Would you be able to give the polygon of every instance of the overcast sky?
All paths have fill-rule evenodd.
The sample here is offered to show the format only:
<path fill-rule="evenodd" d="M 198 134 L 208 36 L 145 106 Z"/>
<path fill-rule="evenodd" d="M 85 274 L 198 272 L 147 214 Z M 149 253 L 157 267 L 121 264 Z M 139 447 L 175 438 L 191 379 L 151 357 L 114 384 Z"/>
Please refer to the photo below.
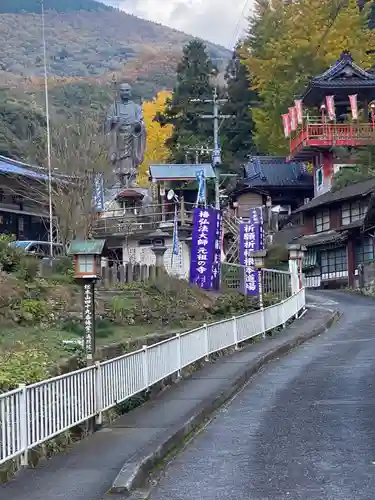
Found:
<path fill-rule="evenodd" d="M 103 0 L 107 4 L 115 6 L 140 17 L 164 24 L 192 35 L 232 48 L 238 36 L 242 34 L 246 23 L 243 12 L 248 16 L 252 1 L 238 0 L 232 3 L 236 6 L 231 7 L 231 2 L 227 0 Z"/>

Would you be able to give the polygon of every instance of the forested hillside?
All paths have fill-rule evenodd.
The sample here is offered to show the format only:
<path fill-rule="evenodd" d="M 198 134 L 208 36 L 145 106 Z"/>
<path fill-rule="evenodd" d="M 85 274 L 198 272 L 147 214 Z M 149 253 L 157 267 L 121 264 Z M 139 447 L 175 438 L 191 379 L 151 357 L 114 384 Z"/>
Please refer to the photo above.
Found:
<path fill-rule="evenodd" d="M 162 89 L 172 89 L 176 82 L 176 68 L 182 52 L 182 48 L 192 37 L 172 29 L 141 19 L 92 0 L 44 0 L 51 114 L 53 120 L 75 119 L 79 115 L 92 116 L 101 127 L 104 110 L 115 96 L 111 83 L 114 74 L 118 81 L 127 81 L 132 85 L 134 98 L 150 100 Z M 0 0 L 0 45 L 3 49 L 0 54 L 0 154 L 28 161 L 43 161 L 45 135 L 44 118 L 44 93 L 41 0 Z M 207 50 L 211 57 L 221 59 L 224 67 L 231 53 L 223 48 L 208 43 Z"/>
<path fill-rule="evenodd" d="M 94 0 L 44 0 L 44 6 L 46 10 L 50 9 L 59 12 L 76 11 L 83 10 L 96 12 L 102 10 L 110 11 L 114 9 Z M 1 0 L 0 7 L 0 13 L 20 13 L 24 12 L 35 13 L 40 13 L 41 7 L 41 0 Z"/>
<path fill-rule="evenodd" d="M 63 77 L 81 77 L 98 76 L 110 72 L 121 71 L 128 62 L 137 59 L 152 49 L 154 58 L 162 64 L 174 54 L 180 56 L 182 47 L 192 37 L 172 29 L 136 17 L 106 6 L 92 0 L 45 0 L 46 18 L 46 35 L 49 71 L 53 75 Z M 39 76 L 43 74 L 43 57 L 40 6 L 40 0 L 0 0 L 0 46 L 7 49 L 0 52 L 0 70 L 9 74 L 21 75 L 25 77 Z M 227 58 L 230 52 L 225 49 L 208 43 L 208 50 L 214 57 Z M 168 72 L 168 68 L 163 68 L 163 72 Z"/>

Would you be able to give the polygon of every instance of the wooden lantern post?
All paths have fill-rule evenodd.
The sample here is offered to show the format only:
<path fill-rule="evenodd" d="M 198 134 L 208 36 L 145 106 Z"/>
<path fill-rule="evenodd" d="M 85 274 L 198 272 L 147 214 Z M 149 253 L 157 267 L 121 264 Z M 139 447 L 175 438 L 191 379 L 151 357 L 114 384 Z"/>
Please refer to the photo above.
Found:
<path fill-rule="evenodd" d="M 83 295 L 83 314 L 84 336 L 84 347 L 87 367 L 92 365 L 96 349 L 95 336 L 95 283 L 101 276 L 101 258 L 105 252 L 106 248 L 106 240 L 73 240 L 68 251 L 68 255 L 72 255 L 74 259 L 74 265 L 75 277 L 78 283 L 82 285 Z"/>

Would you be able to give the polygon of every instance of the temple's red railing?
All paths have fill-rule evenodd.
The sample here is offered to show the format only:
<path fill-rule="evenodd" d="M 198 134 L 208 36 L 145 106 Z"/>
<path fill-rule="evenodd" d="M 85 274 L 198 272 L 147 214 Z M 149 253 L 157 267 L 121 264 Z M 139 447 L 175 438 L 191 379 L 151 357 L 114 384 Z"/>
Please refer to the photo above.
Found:
<path fill-rule="evenodd" d="M 322 147 L 345 146 L 357 146 L 375 144 L 375 130 L 371 123 L 359 124 L 331 124 L 327 123 L 309 124 L 304 125 L 303 129 L 297 132 L 295 136 L 290 139 L 290 150 L 291 154 L 301 151 L 305 147 Z"/>

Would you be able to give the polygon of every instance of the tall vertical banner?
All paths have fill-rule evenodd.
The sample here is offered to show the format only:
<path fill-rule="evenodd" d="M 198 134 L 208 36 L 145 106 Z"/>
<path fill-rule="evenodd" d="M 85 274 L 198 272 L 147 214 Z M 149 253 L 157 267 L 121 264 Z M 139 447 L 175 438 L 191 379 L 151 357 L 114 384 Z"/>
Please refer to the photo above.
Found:
<path fill-rule="evenodd" d="M 291 133 L 290 118 L 289 113 L 282 115 L 282 120 L 284 132 L 285 137 L 289 137 Z"/>
<path fill-rule="evenodd" d="M 214 246 L 214 261 L 212 275 L 213 277 L 212 286 L 214 290 L 219 290 L 221 283 L 221 263 L 222 241 L 222 215 L 220 211 L 215 209 L 216 215 L 215 237 Z"/>
<path fill-rule="evenodd" d="M 177 204 L 175 204 L 174 224 L 173 229 L 172 249 L 171 260 L 171 265 L 173 265 L 173 261 L 174 257 L 179 255 L 179 246 L 178 225 L 178 211 Z"/>
<path fill-rule="evenodd" d="M 93 188 L 92 197 L 92 204 L 94 211 L 99 213 L 104 211 L 104 180 L 103 173 L 96 173 L 94 176 L 92 190 Z"/>
<path fill-rule="evenodd" d="M 357 94 L 353 95 L 349 95 L 351 110 L 353 120 L 358 120 L 358 111 L 357 98 Z"/>
<path fill-rule="evenodd" d="M 194 216 L 191 253 L 190 272 L 190 283 L 194 284 L 203 289 L 209 290 L 220 286 L 220 277 L 221 261 L 220 257 L 221 249 L 221 235 L 222 217 L 220 211 L 211 207 L 203 208 L 194 208 Z"/>
<path fill-rule="evenodd" d="M 327 110 L 328 117 L 330 121 L 334 121 L 336 118 L 335 110 L 334 97 L 333 95 L 329 96 L 326 96 L 326 100 Z"/>
<path fill-rule="evenodd" d="M 206 185 L 205 172 L 203 168 L 196 173 L 196 179 L 198 183 L 198 191 L 196 205 L 202 204 L 206 205 Z"/>
<path fill-rule="evenodd" d="M 245 267 L 245 281 L 244 286 L 245 290 L 245 294 L 252 296 L 259 296 L 259 277 L 257 269 L 255 267 L 255 262 L 252 253 L 264 249 L 264 242 L 263 219 L 262 206 L 251 209 L 249 221 L 240 224 L 240 263 Z"/>
<path fill-rule="evenodd" d="M 297 118 L 297 123 L 301 125 L 303 124 L 303 107 L 302 100 L 295 100 L 295 106 Z"/>
<path fill-rule="evenodd" d="M 290 125 L 291 131 L 296 131 L 297 129 L 297 112 L 295 107 L 290 107 L 289 110 L 290 121 Z"/>

